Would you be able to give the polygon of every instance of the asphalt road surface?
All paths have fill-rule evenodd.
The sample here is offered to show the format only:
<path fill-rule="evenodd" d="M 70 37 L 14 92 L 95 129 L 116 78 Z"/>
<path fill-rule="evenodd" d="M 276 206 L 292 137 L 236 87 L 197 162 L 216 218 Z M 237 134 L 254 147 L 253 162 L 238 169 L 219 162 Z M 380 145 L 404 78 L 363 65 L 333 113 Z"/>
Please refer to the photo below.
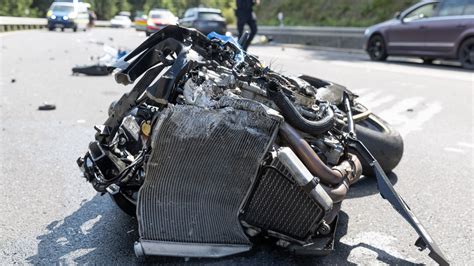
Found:
<path fill-rule="evenodd" d="M 0 119 L 0 264 L 26 263 L 43 264 L 60 263 L 137 264 L 132 247 L 138 236 L 136 222 L 114 206 L 109 197 L 98 195 L 81 176 L 75 162 L 85 151 L 94 134 L 93 125 L 105 122 L 109 103 L 131 88 L 115 84 L 112 77 L 71 76 L 71 68 L 77 64 L 88 64 L 104 53 L 100 41 L 115 47 L 133 48 L 145 39 L 144 35 L 131 30 L 97 29 L 86 33 L 30 31 L 1 34 Z M 427 228 L 451 262 L 461 265 L 473 264 L 473 123 L 473 103 L 474 75 L 455 66 L 445 65 L 428 66 L 409 60 L 397 59 L 384 63 L 369 62 L 366 55 L 291 48 L 275 46 L 254 46 L 249 50 L 263 59 L 274 69 L 289 74 L 306 73 L 343 84 L 361 95 L 361 101 L 400 130 L 405 140 L 405 152 L 403 160 L 390 177 L 396 188 Z M 146 263 L 231 264 L 374 264 L 378 263 L 399 264 L 435 264 L 428 257 L 426 251 L 420 253 L 413 244 L 418 237 L 411 228 L 378 194 L 374 180 L 367 178 L 352 188 L 342 208 L 340 228 L 335 252 L 328 256 L 319 258 L 297 258 L 265 246 L 246 254 L 218 260 L 155 258 Z M 52 111 L 37 111 L 38 106 L 45 102 L 56 104 L 57 109 Z"/>

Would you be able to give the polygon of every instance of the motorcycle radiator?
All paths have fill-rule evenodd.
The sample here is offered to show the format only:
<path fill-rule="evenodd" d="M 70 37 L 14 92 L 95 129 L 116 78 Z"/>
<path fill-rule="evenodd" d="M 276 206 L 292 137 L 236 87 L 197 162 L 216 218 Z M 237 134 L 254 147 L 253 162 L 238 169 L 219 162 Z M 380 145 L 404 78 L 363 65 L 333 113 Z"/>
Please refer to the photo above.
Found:
<path fill-rule="evenodd" d="M 220 257 L 250 250 L 251 243 L 243 230 L 238 217 L 240 208 L 257 174 L 261 162 L 274 140 L 280 120 L 261 112 L 240 110 L 229 107 L 215 110 L 206 109 L 194 106 L 185 105 L 169 107 L 161 114 L 152 132 L 152 152 L 147 165 L 145 181 L 139 192 L 137 206 L 140 240 L 135 243 L 135 252 L 139 255 L 150 255 L 196 257 Z"/>

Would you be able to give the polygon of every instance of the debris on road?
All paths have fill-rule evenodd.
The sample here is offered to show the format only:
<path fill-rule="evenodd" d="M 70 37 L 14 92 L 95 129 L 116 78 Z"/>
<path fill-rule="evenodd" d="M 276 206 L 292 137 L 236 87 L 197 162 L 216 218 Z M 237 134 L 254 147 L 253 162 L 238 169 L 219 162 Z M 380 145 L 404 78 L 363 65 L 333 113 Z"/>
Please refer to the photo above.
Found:
<path fill-rule="evenodd" d="M 11 80 L 11 83 L 15 83 L 16 81 L 15 77 L 14 79 L 13 77 Z"/>
<path fill-rule="evenodd" d="M 97 63 L 91 65 L 77 66 L 72 68 L 73 75 L 82 74 L 92 76 L 108 76 L 111 72 L 109 68 L 111 66 L 119 59 L 124 56 L 128 53 L 126 49 L 120 49 L 122 48 L 117 49 L 110 46 L 104 45 L 103 50 L 104 48 L 105 54 L 102 56 L 97 58 Z M 90 56 L 90 60 L 94 60 L 94 56 Z"/>
<path fill-rule="evenodd" d="M 38 110 L 43 111 L 55 110 L 56 108 L 57 107 L 53 104 L 49 104 L 45 102 L 44 104 L 39 106 L 38 109 Z"/>

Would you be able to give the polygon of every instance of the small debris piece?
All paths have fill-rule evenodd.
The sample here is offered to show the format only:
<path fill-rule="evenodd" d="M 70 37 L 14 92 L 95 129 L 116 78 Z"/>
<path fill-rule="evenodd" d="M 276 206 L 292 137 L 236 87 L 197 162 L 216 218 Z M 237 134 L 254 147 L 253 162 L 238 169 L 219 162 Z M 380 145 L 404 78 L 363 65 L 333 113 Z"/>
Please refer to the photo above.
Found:
<path fill-rule="evenodd" d="M 14 79 L 13 77 L 11 80 L 11 83 L 15 83 L 16 81 L 15 77 Z"/>
<path fill-rule="evenodd" d="M 44 103 L 44 104 L 39 106 L 38 109 L 39 110 L 43 111 L 54 110 L 56 109 L 56 106 L 53 104 Z"/>
<path fill-rule="evenodd" d="M 408 111 L 406 112 L 413 112 L 415 110 L 411 108 L 410 108 L 406 110 Z"/>

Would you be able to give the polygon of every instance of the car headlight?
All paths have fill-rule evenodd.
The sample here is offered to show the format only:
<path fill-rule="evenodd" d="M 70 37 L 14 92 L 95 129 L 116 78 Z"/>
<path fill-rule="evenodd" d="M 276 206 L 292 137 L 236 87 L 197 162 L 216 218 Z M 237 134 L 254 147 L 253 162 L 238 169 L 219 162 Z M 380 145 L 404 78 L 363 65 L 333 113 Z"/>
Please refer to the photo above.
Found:
<path fill-rule="evenodd" d="M 67 16 L 63 16 L 63 20 L 68 20 L 70 18 Z"/>
<path fill-rule="evenodd" d="M 369 28 L 367 28 L 364 33 L 364 35 L 367 35 L 365 36 L 370 35 L 371 31 L 371 29 Z"/>
<path fill-rule="evenodd" d="M 55 18 L 56 20 L 56 16 L 55 15 L 51 15 L 50 18 L 54 20 Z"/>
<path fill-rule="evenodd" d="M 153 23 L 150 19 L 149 21 L 148 19 L 147 24 L 151 26 L 156 26 L 155 23 Z"/>

